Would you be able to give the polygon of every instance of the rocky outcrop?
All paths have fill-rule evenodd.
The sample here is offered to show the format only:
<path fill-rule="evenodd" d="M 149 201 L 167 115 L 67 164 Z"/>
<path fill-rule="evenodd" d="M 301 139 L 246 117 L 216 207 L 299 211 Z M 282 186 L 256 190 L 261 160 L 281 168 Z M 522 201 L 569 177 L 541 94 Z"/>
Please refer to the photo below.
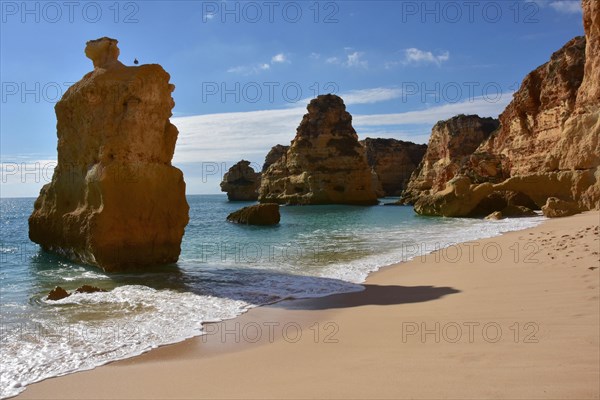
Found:
<path fill-rule="evenodd" d="M 544 216 L 551 218 L 563 217 L 567 216 L 574 215 L 580 212 L 581 210 L 577 204 L 573 202 L 564 201 L 560 199 L 554 197 L 550 197 L 542 208 Z"/>
<path fill-rule="evenodd" d="M 507 202 L 492 202 L 493 206 L 488 204 L 489 200 L 495 198 L 499 192 L 512 192 L 525 196 L 530 199 L 536 204 L 536 208 L 541 208 L 549 197 L 556 197 L 562 199 L 570 199 L 574 198 L 585 199 L 591 188 L 597 187 L 600 180 L 600 173 L 595 170 L 583 170 L 581 171 L 564 171 L 512 177 L 498 184 L 493 184 L 489 182 L 481 184 L 473 184 L 467 176 L 459 175 L 448 182 L 443 190 L 427 196 L 423 196 L 415 203 L 414 208 L 417 213 L 424 215 L 437 215 L 449 217 L 478 217 L 506 208 Z M 514 205 L 524 205 L 518 203 Z"/>
<path fill-rule="evenodd" d="M 561 49 L 553 54 L 550 61 L 528 74 L 512 101 L 500 117 L 501 127 L 482 143 L 461 167 L 459 174 L 442 189 L 431 190 L 415 202 L 415 211 L 431 215 L 470 216 L 497 191 L 514 191 L 523 193 L 533 200 L 538 208 L 544 206 L 551 211 L 556 204 L 574 204 L 573 209 L 581 210 L 600 209 L 600 56 L 600 7 L 595 0 L 583 0 L 585 38 L 578 37 L 571 40 Z M 558 199 L 547 206 L 547 200 L 553 196 Z"/>
<path fill-rule="evenodd" d="M 264 203 L 266 204 L 261 204 L 245 207 L 228 215 L 227 220 L 234 223 L 250 225 L 275 225 L 279 223 L 280 219 L 279 205 L 274 203 Z"/>
<path fill-rule="evenodd" d="M 286 146 L 278 144 L 273 146 L 265 158 L 265 161 L 262 168 L 262 173 L 266 172 L 269 167 L 276 162 L 286 155 L 288 150 L 290 146 Z"/>
<path fill-rule="evenodd" d="M 457 175 L 463 164 L 468 161 L 470 157 L 483 141 L 489 137 L 492 132 L 498 128 L 498 121 L 492 118 L 481 118 L 476 115 L 459 115 L 448 120 L 439 122 L 433 127 L 431 136 L 424 157 L 412 175 L 406 189 L 402 194 L 401 203 L 406 204 L 414 204 L 420 197 L 429 195 L 443 189 L 448 181 Z"/>
<path fill-rule="evenodd" d="M 371 170 L 367 162 L 365 150 L 360 144 L 356 133 L 352 125 L 352 117 L 346 110 L 343 100 L 338 96 L 329 94 L 319 96 L 310 102 L 292 143 L 285 156 L 274 163 L 263 173 L 261 186 L 259 192 L 259 201 L 283 204 L 344 204 L 367 205 L 377 204 L 377 197 L 373 188 Z"/>
<path fill-rule="evenodd" d="M 101 292 L 106 292 L 108 291 L 95 286 L 87 285 L 82 285 L 76 289 L 73 293 L 70 293 L 60 286 L 56 286 L 53 290 L 50 291 L 46 299 L 56 301 L 68 297 L 72 294 L 83 293 L 87 294 Z"/>
<path fill-rule="evenodd" d="M 405 188 L 413 172 L 422 160 L 428 146 L 394 139 L 378 139 L 367 138 L 360 143 L 366 148 L 367 161 L 377 176 L 378 182 L 381 186 L 383 196 L 399 196 Z"/>
<path fill-rule="evenodd" d="M 29 221 L 29 238 L 47 250 L 54 251 L 79 261 L 95 265 L 109 271 L 177 262 L 182 238 L 188 219 L 188 206 L 185 196 L 185 183 L 181 171 L 170 165 L 179 131 L 169 120 L 174 103 L 171 94 L 175 87 L 169 83 L 170 76 L 158 64 L 129 67 L 118 61 L 119 50 L 115 39 L 103 38 L 87 43 L 85 53 L 93 61 L 94 70 L 70 87 L 56 105 L 58 145 L 58 163 L 51 182 L 42 188 Z"/>
<path fill-rule="evenodd" d="M 226 192 L 229 201 L 256 201 L 258 198 L 258 189 L 260 186 L 261 178 L 261 174 L 254 171 L 254 169 L 250 166 L 250 162 L 245 160 L 241 160 L 230 168 L 227 173 L 224 174 L 223 179 L 220 185 L 221 191 Z"/>
<path fill-rule="evenodd" d="M 57 286 L 52 290 L 50 291 L 46 298 L 46 300 L 50 300 L 54 301 L 62 299 L 67 297 L 71 295 L 63 288 L 59 286 Z"/>

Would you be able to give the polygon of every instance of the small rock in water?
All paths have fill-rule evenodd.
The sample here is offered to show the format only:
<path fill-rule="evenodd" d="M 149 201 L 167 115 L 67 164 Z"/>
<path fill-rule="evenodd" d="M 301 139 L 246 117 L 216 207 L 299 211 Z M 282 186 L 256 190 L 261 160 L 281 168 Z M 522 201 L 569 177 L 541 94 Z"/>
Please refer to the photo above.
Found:
<path fill-rule="evenodd" d="M 106 290 L 94 286 L 88 285 L 85 285 L 81 286 L 75 290 L 75 293 L 89 293 L 102 292 L 106 292 Z"/>
<path fill-rule="evenodd" d="M 279 205 L 274 203 L 268 203 L 264 204 L 261 204 L 245 207 L 228 215 L 227 220 L 235 223 L 251 225 L 274 225 L 278 224 L 280 220 Z"/>
<path fill-rule="evenodd" d="M 59 286 L 57 286 L 51 291 L 50 291 L 47 297 L 47 300 L 59 300 L 67 297 L 71 295 L 66 291 L 66 290 Z"/>
<path fill-rule="evenodd" d="M 486 220 L 500 220 L 505 218 L 502 213 L 501 211 L 496 211 L 492 213 L 485 217 Z"/>

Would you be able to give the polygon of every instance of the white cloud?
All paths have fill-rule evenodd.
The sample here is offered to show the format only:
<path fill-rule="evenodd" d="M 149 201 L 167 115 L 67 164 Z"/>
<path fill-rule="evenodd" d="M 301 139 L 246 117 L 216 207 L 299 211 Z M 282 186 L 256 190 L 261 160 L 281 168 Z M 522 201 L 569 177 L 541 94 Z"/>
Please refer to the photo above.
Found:
<path fill-rule="evenodd" d="M 449 61 L 450 55 L 448 51 L 445 51 L 435 56 L 432 52 L 428 51 L 421 50 L 417 48 L 409 48 L 405 50 L 404 64 L 434 64 L 440 66 L 444 62 Z"/>
<path fill-rule="evenodd" d="M 581 2 L 578 0 L 529 0 L 535 3 L 541 8 L 550 7 L 557 12 L 565 14 L 582 14 Z"/>
<path fill-rule="evenodd" d="M 454 103 L 450 103 L 422 110 L 391 114 L 359 115 L 355 115 L 353 119 L 355 126 L 377 126 L 394 125 L 417 124 L 427 124 L 432 125 L 441 120 L 447 119 L 459 114 L 476 114 L 482 117 L 497 117 L 506 107 L 513 97 L 504 92 L 501 97 L 496 101 L 492 101 L 483 97 L 479 97 L 461 102 Z"/>
<path fill-rule="evenodd" d="M 583 12 L 581 6 L 580 1 L 564 0 L 559 1 L 554 1 L 549 4 L 551 8 L 555 10 L 560 13 L 573 14 L 578 14 Z"/>
<path fill-rule="evenodd" d="M 383 88 L 376 88 L 350 91 L 341 95 L 346 105 L 361 104 L 370 104 L 394 99 L 400 97 L 402 94 L 402 90 L 395 88 Z"/>
<path fill-rule="evenodd" d="M 228 73 L 233 73 L 245 75 L 254 75 L 259 73 L 270 69 L 271 65 L 285 63 L 291 63 L 291 61 L 287 58 L 285 54 L 281 53 L 272 56 L 270 63 L 262 63 L 250 65 L 232 67 L 227 70 Z"/>
<path fill-rule="evenodd" d="M 254 75 L 266 70 L 270 70 L 270 65 L 266 63 L 261 63 L 261 64 L 246 66 L 238 66 L 230 68 L 226 71 L 229 73 L 232 73 L 244 75 Z"/>
<path fill-rule="evenodd" d="M 282 53 L 279 53 L 272 57 L 271 62 L 272 63 L 284 63 L 289 62 L 289 61 L 286 56 Z"/>
<path fill-rule="evenodd" d="M 353 67 L 368 68 L 368 61 L 362 59 L 363 54 L 365 53 L 358 52 L 354 52 L 347 55 L 347 59 L 344 65 L 351 68 Z"/>
<path fill-rule="evenodd" d="M 306 112 L 305 103 L 295 107 L 285 109 L 203 115 L 177 118 L 173 118 L 172 122 L 177 126 L 180 132 L 174 159 L 174 163 L 187 163 L 207 161 L 215 162 L 236 160 L 242 158 L 261 160 L 274 144 L 289 144 L 302 117 Z M 505 93 L 499 101 L 492 102 L 483 98 L 476 98 L 471 101 L 441 105 L 420 110 L 400 113 L 367 115 L 355 114 L 353 118 L 353 124 L 362 139 L 361 130 L 373 132 L 373 127 L 388 131 L 402 131 L 402 125 L 424 125 L 423 128 L 427 133 L 435 123 L 462 113 L 497 117 L 510 101 L 512 96 Z M 362 104 L 397 97 L 400 93 L 395 89 L 379 88 L 348 92 L 346 104 Z"/>
<path fill-rule="evenodd" d="M 328 57 L 325 62 L 329 64 L 339 64 L 340 62 L 340 60 L 336 57 Z"/>
<path fill-rule="evenodd" d="M 321 55 L 321 54 L 313 52 L 309 55 L 309 58 L 317 60 L 320 59 Z"/>

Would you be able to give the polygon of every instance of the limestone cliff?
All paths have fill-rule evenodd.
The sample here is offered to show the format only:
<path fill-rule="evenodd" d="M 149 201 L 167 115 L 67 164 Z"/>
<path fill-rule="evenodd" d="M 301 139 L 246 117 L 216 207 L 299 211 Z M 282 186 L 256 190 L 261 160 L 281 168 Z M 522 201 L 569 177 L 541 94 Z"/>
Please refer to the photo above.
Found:
<path fill-rule="evenodd" d="M 583 22 L 586 39 L 586 59 L 583 80 L 577 96 L 577 107 L 579 111 L 584 112 L 597 110 L 600 99 L 600 3 L 596 0 L 582 0 L 583 16 Z"/>
<path fill-rule="evenodd" d="M 381 186 L 383 196 L 399 196 L 405 188 L 412 173 L 423 159 L 427 146 L 394 139 L 378 139 L 367 138 L 360 143 L 366 148 L 367 161 L 375 173 L 378 181 Z"/>
<path fill-rule="evenodd" d="M 541 172 L 548 172 L 573 168 L 577 169 L 586 168 L 597 162 L 598 155 L 591 154 L 590 149 L 581 148 L 585 142 L 568 137 L 564 134 L 565 124 L 574 112 L 578 92 L 584 73 L 586 40 L 582 36 L 570 41 L 561 49 L 553 54 L 549 62 L 539 67 L 527 75 L 511 102 L 500 116 L 501 128 L 476 150 L 475 154 L 482 153 L 492 154 L 503 157 L 503 170 L 508 176 L 523 175 Z M 573 153 L 581 153 L 575 157 Z"/>
<path fill-rule="evenodd" d="M 411 176 L 406 189 L 402 195 L 401 202 L 405 204 L 411 204 L 417 201 L 421 196 L 425 196 L 443 189 L 448 181 L 454 177 L 469 157 L 478 147 L 498 126 L 498 121 L 492 118 L 481 118 L 476 115 L 460 115 L 444 121 L 440 121 L 433 127 L 431 136 L 422 160 Z"/>
<path fill-rule="evenodd" d="M 378 203 L 372 184 L 371 169 L 367 162 L 365 150 L 360 144 L 356 133 L 352 125 L 352 117 L 346 110 L 343 100 L 337 96 L 329 94 L 319 96 L 310 102 L 292 143 L 285 156 L 274 163 L 263 173 L 261 186 L 259 192 L 259 201 L 283 204 L 352 204 L 369 205 Z"/>
<path fill-rule="evenodd" d="M 58 163 L 51 182 L 42 188 L 29 221 L 29 237 L 45 249 L 57 252 L 76 260 L 95 265 L 109 271 L 176 262 L 180 252 L 180 245 L 188 219 L 188 206 L 185 196 L 185 183 L 181 171 L 170 165 L 179 131 L 169 120 L 174 103 L 171 94 L 175 87 L 169 83 L 170 76 L 158 64 L 127 67 L 117 60 L 119 53 L 116 39 L 102 38 L 87 43 L 85 53 L 93 62 L 94 70 L 70 87 L 55 107 L 57 117 Z"/>
<path fill-rule="evenodd" d="M 522 194 L 533 200 L 538 208 L 544 206 L 546 210 L 553 209 L 546 204 L 549 198 L 554 198 L 550 204 L 572 204 L 571 209 L 586 210 L 600 208 L 600 6 L 596 0 L 583 0 L 585 37 L 576 37 L 552 55 L 549 62 L 539 67 L 527 75 L 512 101 L 500 117 L 501 127 L 484 141 L 461 167 L 459 175 L 444 187 L 421 197 L 415 204 L 415 210 L 420 214 L 455 216 L 470 216 L 499 191 L 507 191 Z M 494 168 L 479 168 L 482 161 L 492 163 Z M 548 213 L 549 216 L 558 216 L 562 213 Z"/>
<path fill-rule="evenodd" d="M 223 180 L 220 185 L 221 191 L 226 192 L 229 201 L 256 201 L 258 198 L 258 189 L 260 185 L 261 177 L 261 173 L 256 173 L 252 167 L 250 167 L 250 162 L 245 160 L 241 160 L 230 168 L 227 173 L 224 174 Z"/>

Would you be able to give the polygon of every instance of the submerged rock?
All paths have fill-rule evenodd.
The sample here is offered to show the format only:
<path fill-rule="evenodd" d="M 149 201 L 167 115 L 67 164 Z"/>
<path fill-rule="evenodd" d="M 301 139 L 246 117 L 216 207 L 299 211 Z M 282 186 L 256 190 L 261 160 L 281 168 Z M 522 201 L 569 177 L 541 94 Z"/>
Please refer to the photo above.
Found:
<path fill-rule="evenodd" d="M 29 221 L 29 237 L 43 248 L 111 271 L 177 262 L 182 238 L 188 219 L 188 206 L 185 196 L 185 185 L 182 172 L 171 164 L 178 132 L 169 120 L 174 103 L 171 94 L 175 87 L 169 83 L 170 75 L 158 64 L 127 67 L 117 60 L 119 53 L 116 39 L 102 38 L 87 43 L 85 53 L 93 61 L 94 70 L 70 87 L 56 105 L 58 145 L 58 163 L 51 182 L 42 188 Z"/>
<path fill-rule="evenodd" d="M 245 160 L 241 160 L 230 168 L 223 178 L 223 180 L 220 185 L 221 191 L 226 192 L 229 201 L 256 201 L 258 198 L 258 190 L 261 180 L 261 174 L 254 171 L 254 169 L 250 166 L 250 162 Z"/>
<path fill-rule="evenodd" d="M 267 168 L 263 174 L 259 195 L 259 202 L 272 202 L 282 204 L 338 204 L 371 205 L 377 204 L 377 197 L 373 187 L 371 169 L 368 165 L 364 147 L 359 144 L 357 135 L 352 125 L 352 117 L 346 110 L 343 100 L 335 95 L 328 94 L 319 96 L 311 101 L 307 107 L 308 111 L 304 116 L 297 130 L 297 134 L 286 154 Z"/>
<path fill-rule="evenodd" d="M 496 211 L 486 216 L 484 219 L 489 220 L 500 220 L 505 218 L 502 213 L 501 211 Z"/>
<path fill-rule="evenodd" d="M 75 290 L 74 293 L 89 293 L 104 292 L 108 292 L 104 289 L 101 289 L 101 288 L 89 285 L 82 285 Z"/>
<path fill-rule="evenodd" d="M 46 299 L 56 301 L 70 296 L 70 295 L 66 290 L 59 286 L 57 286 L 52 290 L 50 291 Z"/>
<path fill-rule="evenodd" d="M 266 204 L 261 204 L 245 207 L 228 215 L 227 220 L 235 223 L 251 225 L 274 225 L 278 224 L 280 220 L 279 205 L 275 203 L 264 203 Z"/>

